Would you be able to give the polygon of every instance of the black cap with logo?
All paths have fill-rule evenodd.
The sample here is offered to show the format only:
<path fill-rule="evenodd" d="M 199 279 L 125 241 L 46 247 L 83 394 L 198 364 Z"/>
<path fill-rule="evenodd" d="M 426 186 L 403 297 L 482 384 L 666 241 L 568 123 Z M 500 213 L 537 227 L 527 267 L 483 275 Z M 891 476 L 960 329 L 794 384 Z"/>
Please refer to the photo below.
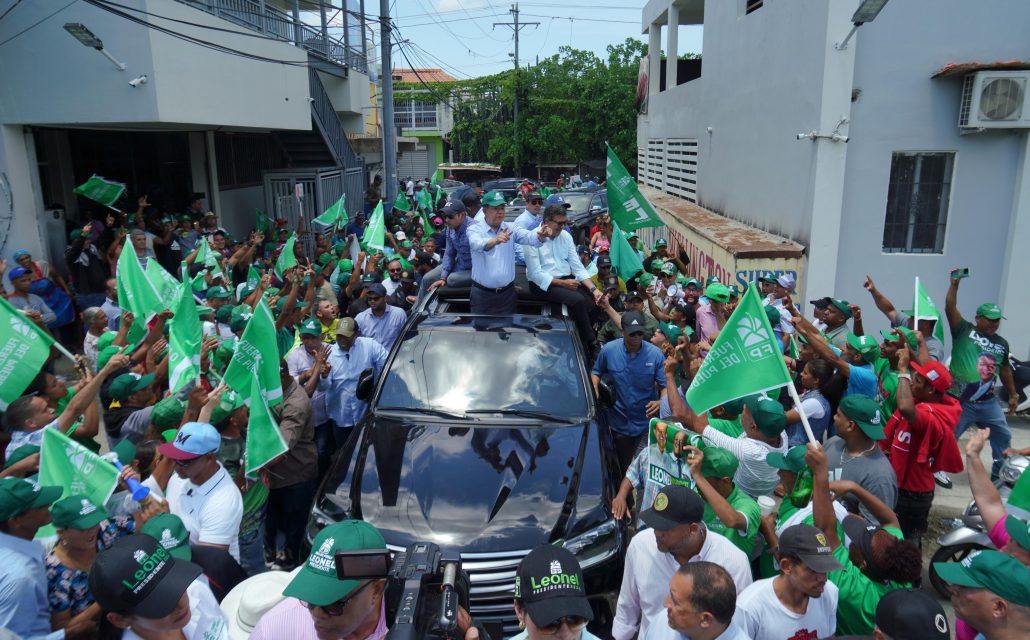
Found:
<path fill-rule="evenodd" d="M 779 537 L 779 550 L 781 554 L 797 556 L 808 569 L 820 573 L 825 573 L 844 569 L 839 561 L 834 557 L 833 552 L 825 536 L 821 530 L 811 525 L 801 523 L 786 528 Z"/>
<path fill-rule="evenodd" d="M 645 333 L 644 318 L 641 313 L 633 311 L 627 311 L 622 316 L 621 321 L 623 333 L 627 335 L 641 334 Z"/>
<path fill-rule="evenodd" d="M 665 531 L 680 525 L 697 523 L 702 521 L 704 513 L 704 501 L 696 492 L 684 485 L 668 485 L 659 491 L 651 508 L 640 513 L 640 519 L 649 526 L 658 531 Z"/>
<path fill-rule="evenodd" d="M 564 548 L 545 544 L 539 546 L 524 557 L 517 570 L 515 584 L 515 598 L 520 601 L 534 624 L 539 627 L 547 627 L 566 616 L 575 616 L 589 620 L 593 620 L 593 613 L 586 594 L 581 568 L 574 555 Z"/>
<path fill-rule="evenodd" d="M 202 572 L 201 567 L 191 562 L 176 559 L 155 539 L 147 535 L 135 534 L 117 540 L 112 546 L 98 554 L 88 576 L 88 586 L 95 599 L 104 611 L 135 615 L 149 619 L 159 619 L 171 613 L 188 587 Z"/>
<path fill-rule="evenodd" d="M 894 640 L 948 640 L 951 636 L 949 624 L 943 607 L 934 597 L 921 589 L 902 588 L 890 591 L 881 598 L 877 606 L 875 616 L 876 627 Z"/>

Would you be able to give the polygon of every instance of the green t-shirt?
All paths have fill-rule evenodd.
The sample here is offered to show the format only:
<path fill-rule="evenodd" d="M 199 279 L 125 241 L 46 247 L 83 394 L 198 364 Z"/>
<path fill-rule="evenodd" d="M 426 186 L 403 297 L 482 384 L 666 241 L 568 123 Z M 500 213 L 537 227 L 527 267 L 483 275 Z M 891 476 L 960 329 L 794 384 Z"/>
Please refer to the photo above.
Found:
<path fill-rule="evenodd" d="M 881 419 L 884 425 L 888 419 L 893 415 L 897 407 L 896 396 L 898 385 L 898 372 L 892 369 L 888 360 L 880 357 L 873 366 L 878 378 L 877 399 L 880 405 Z"/>
<path fill-rule="evenodd" d="M 893 582 L 877 583 L 868 578 L 849 558 L 847 547 L 842 543 L 834 552 L 834 556 L 844 566 L 843 570 L 831 572 L 827 576 L 839 590 L 837 626 L 837 634 L 849 636 L 871 636 L 875 621 L 875 612 L 880 599 L 889 591 L 910 586 Z M 899 529 L 886 527 L 883 529 L 899 539 L 903 539 L 903 534 Z"/>
<path fill-rule="evenodd" d="M 743 514 L 747 521 L 747 533 L 727 527 L 715 513 L 709 504 L 705 503 L 703 520 L 710 531 L 721 534 L 743 551 L 750 557 L 753 551 L 755 539 L 759 532 L 761 511 L 756 501 L 735 486 L 733 490 L 726 499 L 733 509 Z"/>
<path fill-rule="evenodd" d="M 299 336 L 292 327 L 285 327 L 278 331 L 276 335 L 277 347 L 281 358 L 285 358 L 288 353 L 294 348 L 299 341 Z"/>
<path fill-rule="evenodd" d="M 1005 339 L 997 335 L 988 337 L 979 333 L 971 322 L 964 320 L 952 330 L 952 347 L 950 368 L 953 378 L 952 393 L 963 400 L 970 399 L 975 393 L 977 398 L 993 392 L 993 387 L 1001 368 L 1008 366 L 1009 345 Z M 984 363 L 979 362 L 982 356 L 986 356 Z M 994 360 L 992 368 L 989 362 L 990 358 Z"/>
<path fill-rule="evenodd" d="M 739 438 L 744 432 L 739 416 L 733 420 L 718 419 L 709 416 L 709 426 L 724 434 L 733 438 Z"/>

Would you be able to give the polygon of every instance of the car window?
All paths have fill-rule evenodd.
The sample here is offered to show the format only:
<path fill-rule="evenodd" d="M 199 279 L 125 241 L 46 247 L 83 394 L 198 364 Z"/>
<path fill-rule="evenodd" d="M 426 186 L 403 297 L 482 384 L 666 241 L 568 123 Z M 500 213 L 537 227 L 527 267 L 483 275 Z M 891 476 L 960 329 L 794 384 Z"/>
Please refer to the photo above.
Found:
<path fill-rule="evenodd" d="M 388 372 L 378 400 L 379 405 L 443 410 L 461 413 L 470 410 L 513 409 L 529 409 L 568 419 L 583 418 L 587 413 L 586 389 L 571 336 L 565 333 L 516 330 L 464 330 L 434 329 L 427 331 L 411 332 L 403 340 Z"/>
<path fill-rule="evenodd" d="M 580 192 L 579 193 L 571 192 L 565 192 L 561 194 L 566 203 L 571 204 L 570 211 L 573 214 L 581 214 L 587 212 L 590 205 L 592 194 Z"/>

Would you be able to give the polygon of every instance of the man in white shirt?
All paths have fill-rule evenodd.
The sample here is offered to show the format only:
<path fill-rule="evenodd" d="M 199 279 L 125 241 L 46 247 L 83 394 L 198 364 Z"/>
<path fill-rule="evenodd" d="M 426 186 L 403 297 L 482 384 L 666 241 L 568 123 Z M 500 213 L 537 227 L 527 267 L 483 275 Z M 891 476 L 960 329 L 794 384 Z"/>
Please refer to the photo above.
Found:
<path fill-rule="evenodd" d="M 580 338 L 585 348 L 590 349 L 597 340 L 589 316 L 602 295 L 579 259 L 573 238 L 564 228 L 567 221 L 567 209 L 561 205 L 548 205 L 544 211 L 542 226 L 548 229 L 548 236 L 539 247 L 527 246 L 522 247 L 526 264 L 530 290 L 534 295 L 566 306 L 576 323 Z"/>
<path fill-rule="evenodd" d="M 122 640 L 162 637 L 180 637 L 186 640 L 229 640 L 227 621 L 208 585 L 200 579 L 202 568 L 189 561 L 177 559 L 154 538 L 147 535 L 137 534 L 118 539 L 112 546 L 98 554 L 89 573 L 88 587 L 109 623 L 122 630 Z"/>
<path fill-rule="evenodd" d="M 216 456 L 222 440 L 212 424 L 201 422 L 188 422 L 180 428 L 173 441 L 160 446 L 158 450 L 165 457 L 173 460 L 175 470 L 163 490 L 170 512 L 180 517 L 189 532 L 191 543 L 226 549 L 239 562 L 239 532 L 243 511 L 242 495 Z M 143 483 L 160 495 L 162 489 L 152 475 Z"/>
<path fill-rule="evenodd" d="M 811 639 L 831 637 L 836 631 L 838 588 L 826 578 L 829 572 L 842 570 L 843 566 L 837 560 L 824 534 L 814 526 L 802 523 L 789 527 L 781 533 L 776 558 L 782 573 L 778 576 L 756 582 L 737 596 L 738 621 L 749 638 L 756 640 L 782 640 L 786 638 Z"/>
<path fill-rule="evenodd" d="M 669 585 L 669 594 L 665 601 L 667 616 L 658 616 L 648 630 L 645 640 L 749 640 L 747 636 L 733 621 L 736 606 L 737 590 L 728 572 L 716 563 L 704 561 L 683 564 L 672 578 Z"/>
<path fill-rule="evenodd" d="M 639 515 L 640 519 L 651 528 L 637 534 L 631 541 L 626 554 L 624 575 L 612 629 L 614 640 L 629 640 L 635 636 L 646 639 L 649 626 L 660 617 L 666 617 L 664 605 L 672 576 L 683 564 L 705 560 L 719 565 L 726 569 L 739 592 L 753 583 L 748 556 L 722 535 L 709 532 L 703 522 L 704 502 L 696 492 L 683 485 L 668 485 L 656 495 L 653 506 Z"/>

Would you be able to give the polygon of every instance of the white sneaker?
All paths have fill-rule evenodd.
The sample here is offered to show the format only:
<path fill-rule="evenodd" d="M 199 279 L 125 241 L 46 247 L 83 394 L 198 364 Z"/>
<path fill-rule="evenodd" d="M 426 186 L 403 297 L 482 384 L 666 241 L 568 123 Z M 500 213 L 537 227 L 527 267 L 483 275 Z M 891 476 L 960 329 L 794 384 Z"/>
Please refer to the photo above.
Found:
<path fill-rule="evenodd" d="M 935 483 L 943 488 L 948 489 L 952 489 L 954 485 L 948 473 L 943 471 L 939 471 L 934 474 L 934 479 Z"/>

